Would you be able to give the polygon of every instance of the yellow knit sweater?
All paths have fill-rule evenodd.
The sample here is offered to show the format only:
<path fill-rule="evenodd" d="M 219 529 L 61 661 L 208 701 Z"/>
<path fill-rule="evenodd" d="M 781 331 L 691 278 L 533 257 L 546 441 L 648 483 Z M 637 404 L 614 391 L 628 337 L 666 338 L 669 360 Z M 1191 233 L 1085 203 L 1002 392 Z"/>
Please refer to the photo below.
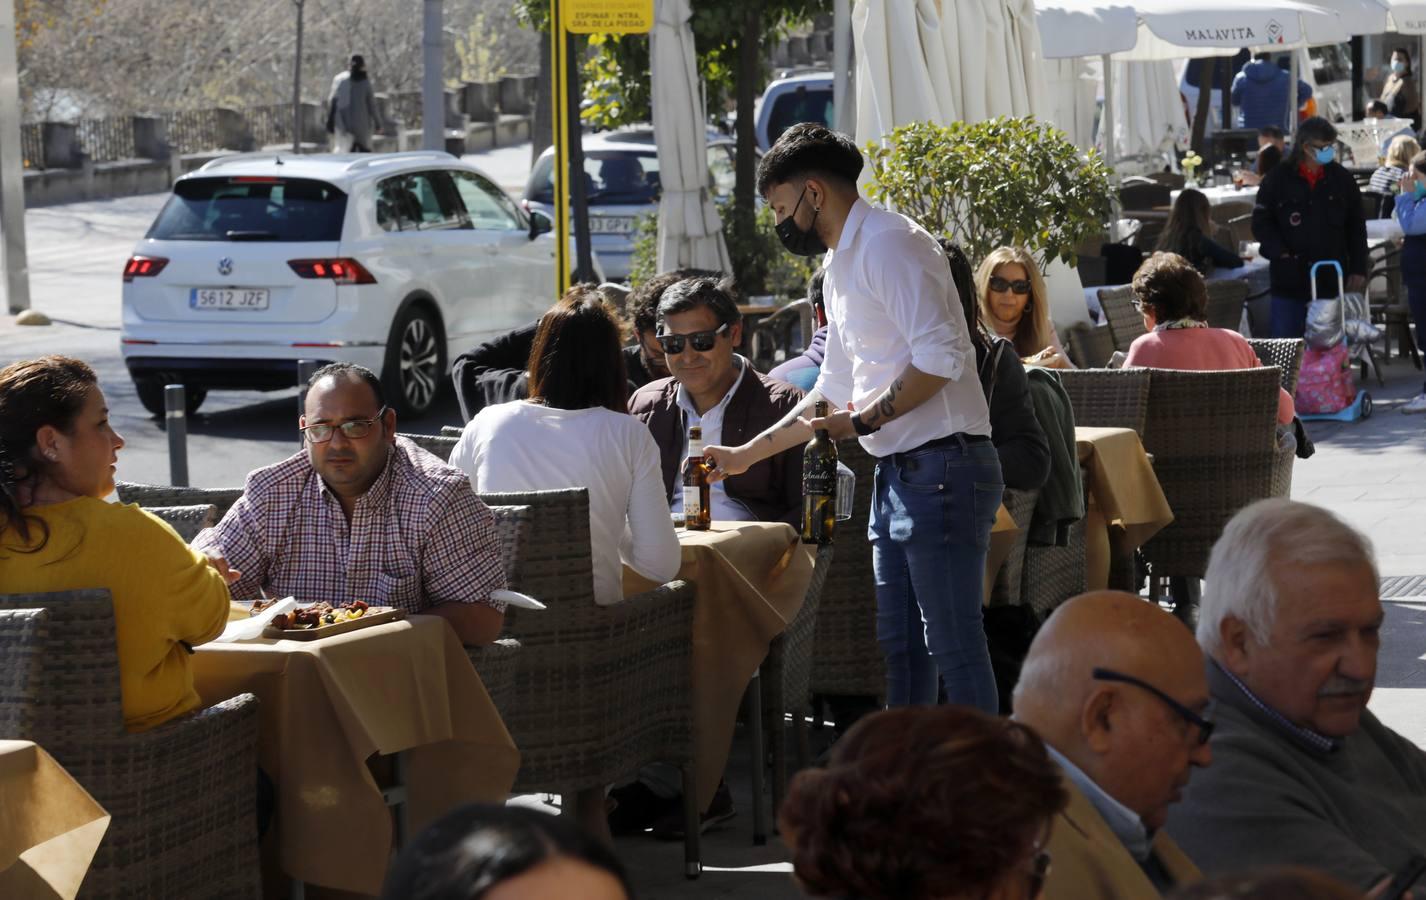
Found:
<path fill-rule="evenodd" d="M 106 587 L 113 597 L 121 694 L 126 727 L 131 731 L 143 731 L 200 706 L 183 641 L 196 645 L 216 637 L 225 627 L 229 605 L 228 591 L 222 577 L 208 565 L 204 557 L 190 549 L 167 524 L 136 506 L 112 504 L 92 498 L 80 498 L 61 503 L 29 508 L 26 513 L 47 523 L 49 538 L 38 552 L 23 552 L 20 537 L 12 527 L 0 533 L 0 593 L 30 593 Z M 37 525 L 31 521 L 31 547 L 38 540 Z"/>

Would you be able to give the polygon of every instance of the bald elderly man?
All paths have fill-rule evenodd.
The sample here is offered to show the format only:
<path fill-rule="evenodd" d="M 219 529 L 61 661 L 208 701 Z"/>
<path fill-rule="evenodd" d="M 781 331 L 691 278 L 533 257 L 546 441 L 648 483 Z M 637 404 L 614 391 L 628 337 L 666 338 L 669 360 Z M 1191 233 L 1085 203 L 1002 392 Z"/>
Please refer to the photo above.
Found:
<path fill-rule="evenodd" d="M 1416 854 L 1426 854 L 1426 753 L 1379 721 L 1367 708 L 1376 676 L 1383 611 L 1376 568 L 1368 539 L 1324 508 L 1285 500 L 1263 500 L 1237 513 L 1211 552 L 1199 616 L 1198 640 L 1210 658 L 1208 679 L 1221 726 L 1212 739 L 1216 765 L 1194 784 L 1171 815 L 1171 829 L 1206 872 L 1219 873 L 1250 866 L 1300 865 L 1321 870 L 1363 891 L 1385 883 Z"/>
<path fill-rule="evenodd" d="M 1187 627 L 1174 616 L 1131 594 L 1105 591 L 1074 597 L 1051 616 L 1032 643 L 1014 694 L 1014 718 L 1035 729 L 1064 773 L 1070 803 L 1057 819 L 1048 847 L 1053 862 L 1044 892 L 1045 900 L 1150 900 L 1200 878 L 1197 868 L 1162 830 L 1171 804 L 1177 801 L 1193 770 L 1210 764 L 1208 707 L 1210 700 L 1202 653 Z"/>

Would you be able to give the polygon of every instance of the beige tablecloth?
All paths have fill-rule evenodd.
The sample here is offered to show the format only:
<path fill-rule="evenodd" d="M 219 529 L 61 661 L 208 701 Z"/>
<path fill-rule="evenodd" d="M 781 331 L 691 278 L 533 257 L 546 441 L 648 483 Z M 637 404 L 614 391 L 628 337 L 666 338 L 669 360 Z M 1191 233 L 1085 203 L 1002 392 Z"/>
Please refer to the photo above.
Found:
<path fill-rule="evenodd" d="M 754 522 L 715 523 L 711 531 L 678 531 L 683 560 L 677 577 L 697 584 L 692 641 L 692 676 L 699 805 L 706 810 L 722 775 L 732 743 L 739 703 L 752 677 L 765 658 L 772 639 L 785 630 L 802 606 L 812 573 L 815 548 L 800 543 L 798 533 L 786 523 Z M 626 596 L 657 586 L 625 567 L 624 586 Z"/>
<path fill-rule="evenodd" d="M 1079 460 L 1087 473 L 1089 490 L 1086 519 L 1086 581 L 1089 590 L 1104 589 L 1108 584 L 1111 554 L 1132 556 L 1134 550 L 1173 521 L 1173 515 L 1137 433 L 1131 429 L 1077 426 L 1075 430 Z"/>
<path fill-rule="evenodd" d="M 108 826 L 111 817 L 53 758 L 31 741 L 0 740 L 0 896 L 10 900 L 74 898 Z"/>
<path fill-rule="evenodd" d="M 406 620 L 378 625 L 314 641 L 272 640 L 202 646 L 191 659 L 198 693 L 210 704 L 249 690 L 260 699 L 259 761 L 278 786 L 276 832 L 283 872 L 304 882 L 371 894 L 380 894 L 392 842 L 391 815 L 366 764 L 371 756 L 406 751 L 412 832 L 455 806 L 474 801 L 503 802 L 519 767 L 519 753 L 454 632 L 441 618 L 415 615 Z"/>

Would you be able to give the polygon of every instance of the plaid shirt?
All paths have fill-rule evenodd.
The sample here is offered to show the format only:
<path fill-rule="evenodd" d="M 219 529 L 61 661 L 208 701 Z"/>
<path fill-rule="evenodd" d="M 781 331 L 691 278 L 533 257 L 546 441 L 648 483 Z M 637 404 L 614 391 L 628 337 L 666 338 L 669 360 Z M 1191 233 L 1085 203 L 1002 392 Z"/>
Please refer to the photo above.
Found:
<path fill-rule="evenodd" d="M 243 577 L 229 587 L 234 600 L 257 598 L 260 584 L 271 597 L 295 596 L 299 601 L 346 602 L 361 599 L 373 605 L 390 605 L 415 613 L 444 602 L 484 603 L 503 611 L 503 604 L 490 600 L 490 591 L 504 587 L 504 572 L 491 511 L 474 495 L 466 475 L 399 437 L 380 478 L 357 502 L 348 523 L 340 503 L 310 464 L 305 450 L 280 463 L 254 471 L 247 479 L 244 494 L 217 525 L 200 533 L 192 543 L 196 550 L 219 552 Z"/>

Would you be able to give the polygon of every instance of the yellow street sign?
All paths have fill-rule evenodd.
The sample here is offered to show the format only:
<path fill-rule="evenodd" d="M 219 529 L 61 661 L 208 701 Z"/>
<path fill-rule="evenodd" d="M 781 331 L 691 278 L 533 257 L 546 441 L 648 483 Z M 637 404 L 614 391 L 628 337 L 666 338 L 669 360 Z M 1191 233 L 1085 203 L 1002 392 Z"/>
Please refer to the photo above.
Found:
<path fill-rule="evenodd" d="M 563 0 L 562 6 L 564 29 L 574 33 L 646 33 L 652 29 L 654 18 L 654 0 Z"/>

